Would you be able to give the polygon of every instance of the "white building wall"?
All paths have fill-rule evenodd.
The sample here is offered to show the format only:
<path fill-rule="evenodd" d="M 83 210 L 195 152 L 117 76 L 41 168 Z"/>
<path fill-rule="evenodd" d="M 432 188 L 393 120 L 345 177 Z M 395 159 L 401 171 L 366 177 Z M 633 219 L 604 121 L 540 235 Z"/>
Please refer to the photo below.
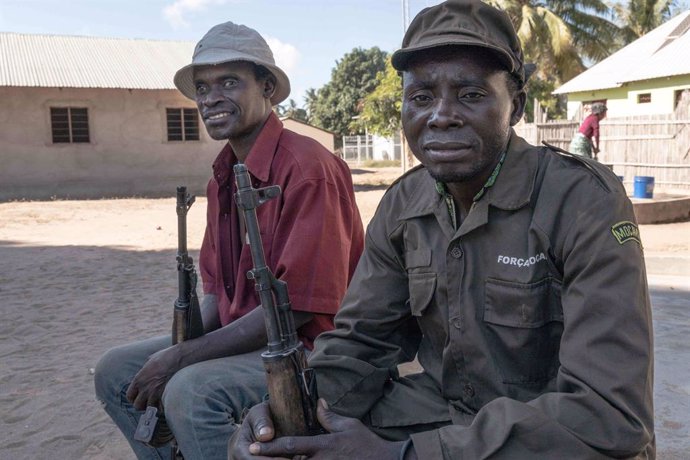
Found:
<path fill-rule="evenodd" d="M 394 146 L 393 139 L 375 135 L 372 139 L 373 139 L 373 160 L 391 160 L 395 159 Z"/>
<path fill-rule="evenodd" d="M 286 118 L 281 120 L 285 128 L 305 136 L 312 138 L 318 142 L 331 152 L 335 151 L 334 141 L 335 137 L 334 134 L 328 132 L 301 122 L 288 118 Z"/>
<path fill-rule="evenodd" d="M 200 120 L 199 127 L 200 141 L 167 142 L 166 108 L 196 107 L 194 103 L 173 90 L 65 89 L 0 87 L 0 199 L 94 198 L 120 196 L 174 196 L 176 185 L 186 185 L 194 194 L 205 194 L 206 184 L 211 174 L 211 165 L 223 144 L 209 138 Z M 88 107 L 90 143 L 53 144 L 50 120 L 50 107 Z"/>

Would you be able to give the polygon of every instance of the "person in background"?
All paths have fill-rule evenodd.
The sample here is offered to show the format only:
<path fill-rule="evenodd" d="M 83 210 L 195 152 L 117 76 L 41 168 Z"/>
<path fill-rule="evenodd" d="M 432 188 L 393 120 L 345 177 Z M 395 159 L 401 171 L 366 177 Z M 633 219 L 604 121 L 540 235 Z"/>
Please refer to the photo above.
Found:
<path fill-rule="evenodd" d="M 267 404 L 254 406 L 229 444 L 229 459 L 306 458 L 335 460 L 490 459 L 497 460 L 655 458 L 652 319 L 643 254 L 632 205 L 617 177 L 605 166 L 551 147 L 530 145 L 512 130 L 524 113 L 526 75 L 520 43 L 507 14 L 479 0 L 449 0 L 419 12 L 391 60 L 403 78 L 402 125 L 410 147 L 422 166 L 412 169 L 388 189 L 367 229 L 365 249 L 335 321 L 335 329 L 319 335 L 309 362 L 316 372 L 321 402 L 317 415 L 326 433 L 313 437 L 276 437 Z M 398 366 L 417 357 L 422 372 L 400 376 Z"/>
<path fill-rule="evenodd" d="M 173 345 L 169 334 L 111 349 L 100 359 L 95 372 L 96 395 L 140 459 L 170 458 L 171 447 L 152 448 L 132 438 L 144 407 L 162 405 L 166 420 L 185 459 L 225 459 L 228 439 L 235 429 L 244 410 L 261 401 L 267 391 L 261 352 L 266 348 L 267 337 L 263 313 L 253 281 L 246 278 L 253 264 L 242 217 L 234 201 L 235 185 L 233 165 L 239 162 L 246 164 L 255 189 L 278 184 L 283 192 L 257 209 L 267 266 L 278 279 L 286 282 L 300 339 L 309 350 L 318 334 L 333 328 L 333 319 L 362 251 L 364 230 L 355 199 L 349 166 L 314 140 L 285 129 L 271 107 L 286 99 L 291 89 L 287 75 L 277 66 L 266 41 L 254 29 L 228 22 L 212 27 L 196 46 L 191 63 L 178 71 L 173 80 L 183 95 L 195 101 L 209 136 L 224 144 L 212 167 L 214 173 L 207 186 L 207 224 L 198 262 L 205 296 L 201 305 L 205 335 Z M 163 311 L 172 318 L 172 309 Z"/>
<path fill-rule="evenodd" d="M 598 102 L 591 105 L 590 113 L 583 121 L 570 143 L 569 150 L 571 153 L 589 158 L 597 159 L 597 156 L 600 151 L 600 145 L 599 141 L 600 135 L 600 121 L 606 118 L 607 108 L 604 103 Z"/>

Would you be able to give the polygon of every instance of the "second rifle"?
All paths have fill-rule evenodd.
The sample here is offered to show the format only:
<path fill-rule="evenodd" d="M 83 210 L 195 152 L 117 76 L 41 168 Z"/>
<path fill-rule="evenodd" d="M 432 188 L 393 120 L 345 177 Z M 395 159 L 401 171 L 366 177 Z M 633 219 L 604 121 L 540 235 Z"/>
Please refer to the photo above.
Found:
<path fill-rule="evenodd" d="M 270 408 L 276 431 L 276 436 L 295 436 L 316 434 L 321 431 L 316 416 L 317 391 L 314 370 L 308 367 L 304 347 L 298 337 L 288 295 L 287 283 L 277 279 L 266 265 L 256 210 L 261 205 L 267 201 L 280 195 L 281 191 L 279 185 L 258 189 L 253 188 L 246 165 L 239 163 L 233 167 L 238 190 L 235 196 L 237 205 L 244 218 L 254 268 L 247 273 L 247 277 L 254 280 L 263 311 L 268 340 L 267 349 L 262 355 L 267 381 Z"/>
<path fill-rule="evenodd" d="M 172 330 L 172 345 L 199 337 L 204 333 L 199 301 L 196 293 L 197 275 L 192 257 L 188 254 L 187 245 L 187 227 L 186 223 L 187 213 L 195 200 L 194 196 L 187 193 L 185 186 L 178 186 L 176 197 L 176 209 L 178 225 L 178 249 L 176 258 L 178 275 L 178 296 L 174 303 Z M 159 447 L 172 441 L 172 457 L 176 459 L 183 457 L 177 448 L 173 434 L 166 422 L 162 411 L 158 412 L 160 407 L 148 406 L 145 412 L 140 418 L 133 439 L 154 447 Z"/>

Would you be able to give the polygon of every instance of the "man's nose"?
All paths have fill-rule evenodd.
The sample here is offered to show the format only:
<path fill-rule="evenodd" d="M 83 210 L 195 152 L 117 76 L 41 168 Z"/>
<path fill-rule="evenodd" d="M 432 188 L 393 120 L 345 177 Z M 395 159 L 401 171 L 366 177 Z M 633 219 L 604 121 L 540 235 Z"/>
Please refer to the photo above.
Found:
<path fill-rule="evenodd" d="M 439 98 L 436 101 L 427 123 L 428 126 L 433 128 L 446 129 L 453 127 L 459 127 L 463 125 L 463 121 L 459 109 L 457 101 L 450 98 Z"/>
<path fill-rule="evenodd" d="M 224 99 L 223 98 L 222 91 L 219 85 L 213 85 L 209 87 L 208 91 L 205 96 L 203 102 L 205 105 L 210 106 L 214 105 Z"/>

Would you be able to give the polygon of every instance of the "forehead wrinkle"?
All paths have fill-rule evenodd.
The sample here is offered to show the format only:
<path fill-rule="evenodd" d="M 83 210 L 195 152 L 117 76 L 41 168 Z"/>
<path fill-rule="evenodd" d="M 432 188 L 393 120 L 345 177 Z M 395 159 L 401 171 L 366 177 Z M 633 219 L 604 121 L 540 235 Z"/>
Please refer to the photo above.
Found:
<path fill-rule="evenodd" d="M 489 73 L 480 77 L 467 75 L 467 73 L 457 69 L 449 80 L 454 87 L 481 86 L 486 86 L 486 83 L 496 72 Z M 406 72 L 409 76 L 405 85 L 406 86 L 410 86 L 426 88 L 436 86 L 439 80 L 438 76 L 439 70 L 437 69 L 431 69 L 420 76 L 415 75 L 411 72 Z"/>

